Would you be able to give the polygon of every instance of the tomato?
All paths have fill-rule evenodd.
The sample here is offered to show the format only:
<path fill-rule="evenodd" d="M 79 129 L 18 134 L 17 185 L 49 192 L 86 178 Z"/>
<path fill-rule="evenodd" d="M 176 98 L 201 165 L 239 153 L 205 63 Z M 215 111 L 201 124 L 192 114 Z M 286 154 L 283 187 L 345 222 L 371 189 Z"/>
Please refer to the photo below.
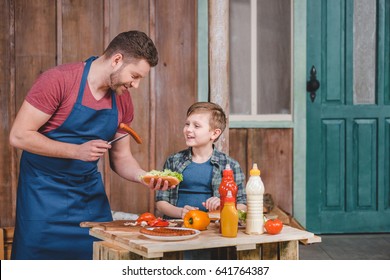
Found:
<path fill-rule="evenodd" d="M 136 222 L 139 224 L 144 221 L 147 222 L 152 221 L 150 220 L 154 220 L 156 219 L 155 215 L 151 214 L 153 213 L 146 212 L 142 214 L 141 214 L 138 218 Z"/>
<path fill-rule="evenodd" d="M 159 217 L 153 220 L 149 221 L 148 222 L 148 226 L 157 227 L 164 227 L 169 226 L 169 222 L 168 221 L 163 219 Z"/>
<path fill-rule="evenodd" d="M 283 227 L 283 223 L 278 219 L 270 219 L 266 221 L 264 226 L 267 232 L 268 233 L 273 235 L 276 234 L 280 233 Z"/>
<path fill-rule="evenodd" d="M 206 230 L 209 224 L 210 224 L 210 220 L 209 216 L 206 212 L 199 210 L 189 210 L 184 217 L 183 222 L 184 220 L 184 227 L 189 228 L 191 228 L 199 230 Z"/>

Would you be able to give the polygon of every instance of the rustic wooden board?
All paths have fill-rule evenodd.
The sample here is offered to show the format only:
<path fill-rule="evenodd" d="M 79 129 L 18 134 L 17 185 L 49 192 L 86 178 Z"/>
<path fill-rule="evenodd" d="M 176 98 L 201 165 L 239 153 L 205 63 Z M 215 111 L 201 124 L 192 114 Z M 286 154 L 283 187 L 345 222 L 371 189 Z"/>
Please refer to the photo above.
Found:
<path fill-rule="evenodd" d="M 39 74 L 44 70 L 55 65 L 56 52 L 55 37 L 56 16 L 55 13 L 55 2 L 48 0 L 39 0 L 35 1 L 2 1 L 1 15 L 0 58 L 0 65 L 4 70 L 0 80 L 1 103 L 0 107 L 2 114 L 0 141 L 4 146 L 2 147 L 3 155 L 0 161 L 1 200 L 0 213 L 1 226 L 14 226 L 16 199 L 16 188 L 19 169 L 19 159 L 21 152 L 11 147 L 8 140 L 10 128 L 14 119 L 16 111 L 20 108 L 27 92 Z"/>
<path fill-rule="evenodd" d="M 116 221 L 102 222 L 95 222 L 85 221 L 80 223 L 80 227 L 99 228 L 108 231 L 116 231 L 133 232 L 138 232 L 143 227 L 139 225 L 135 225 L 136 221 L 134 220 L 114 220 Z M 179 221 L 171 220 L 169 226 L 181 226 L 183 222 Z"/>
<path fill-rule="evenodd" d="M 62 8 L 62 39 L 63 43 L 62 48 L 62 63 L 82 61 L 93 55 L 101 55 L 104 49 L 103 34 L 103 1 L 87 0 L 83 1 L 61 0 Z"/>
<path fill-rule="evenodd" d="M 182 131 L 186 110 L 197 98 L 197 10 L 196 1 L 169 0 L 165 1 L 124 0 L 86 1 L 56 0 L 17 1 L 6 0 L 0 11 L 2 20 L 0 24 L 0 66 L 5 70 L 0 78 L 0 106 L 2 117 L 0 137 L 3 154 L 0 160 L 0 189 L 2 203 L 0 205 L 0 226 L 14 226 L 19 151 L 10 147 L 8 141 L 9 131 L 15 116 L 27 92 L 38 75 L 43 71 L 57 64 L 81 60 L 90 55 L 100 55 L 107 43 L 118 33 L 126 30 L 135 29 L 144 31 L 154 39 L 159 52 L 160 62 L 132 95 L 135 109 L 134 129 L 145 139 L 145 145 L 132 145 L 132 151 L 143 168 L 148 169 L 161 168 L 167 156 L 185 147 Z M 250 165 L 256 160 L 262 170 L 265 187 L 274 197 L 276 204 L 292 214 L 292 129 L 229 129 L 229 154 L 238 160 L 245 173 L 249 174 Z M 108 164 L 104 161 L 103 174 L 112 210 L 133 213 L 140 213 L 154 210 L 153 193 L 143 186 L 123 180 L 110 171 Z"/>
<path fill-rule="evenodd" d="M 287 242 L 283 242 L 279 243 L 279 253 L 280 251 L 279 259 L 282 260 L 298 260 L 299 258 L 299 254 L 298 241 L 289 241 Z"/>
<path fill-rule="evenodd" d="M 182 130 L 186 119 L 186 112 L 190 105 L 197 100 L 197 11 L 197 1 L 167 0 L 169 1 L 156 1 L 156 44 L 158 48 L 160 60 L 155 72 L 155 80 L 156 98 L 155 102 L 156 110 L 155 114 L 156 128 L 155 137 L 156 159 L 154 168 L 161 169 L 167 157 L 171 154 L 177 152 L 186 147 Z"/>
<path fill-rule="evenodd" d="M 237 251 L 238 257 L 238 259 L 243 260 L 260 260 L 261 258 L 261 254 L 260 256 L 261 250 L 261 246 L 260 244 L 256 244 L 254 249 L 242 251 Z"/>
<path fill-rule="evenodd" d="M 3 228 L 0 228 L 0 260 L 4 260 L 5 258 L 4 250 L 5 246 L 4 241 L 4 232 Z"/>
<path fill-rule="evenodd" d="M 263 244 L 262 246 L 262 250 L 261 255 L 262 253 L 262 259 L 267 260 L 278 260 L 279 256 L 278 257 L 279 249 L 279 244 L 277 243 L 270 243 L 266 244 Z"/>
<path fill-rule="evenodd" d="M 103 242 L 94 242 L 93 245 L 93 260 L 128 260 L 132 258 L 130 258 L 131 252 L 122 248 L 118 246 L 116 246 L 107 242 L 101 241 Z"/>
<path fill-rule="evenodd" d="M 265 192 L 270 193 L 274 200 L 276 205 L 279 205 L 288 212 L 292 212 L 292 158 L 292 129 L 257 129 L 251 128 L 247 129 L 237 128 L 231 128 L 229 133 L 230 143 L 229 155 L 238 161 L 248 181 L 249 173 L 253 163 L 257 163 L 261 171 L 261 176 L 265 186 Z"/>
<path fill-rule="evenodd" d="M 17 85 L 16 90 L 16 108 L 19 109 L 28 91 L 40 73 L 56 65 L 56 5 L 55 1 L 47 0 L 39 0 L 37 1 L 27 1 L 20 2 L 15 7 L 15 62 L 16 66 L 15 79 Z M 39 40 L 36 38 L 39 32 Z M 36 32 L 31 32 L 33 30 Z"/>
<path fill-rule="evenodd" d="M 161 168 L 167 156 L 185 147 L 181 131 L 187 107 L 197 100 L 197 10 L 196 1 L 168 0 L 170 1 L 117 0 L 94 1 L 50 0 L 20 1 L 6 0 L 0 12 L 2 20 L 0 26 L 0 65 L 4 69 L 8 69 L 0 78 L 1 105 L 2 117 L 0 137 L 3 148 L 3 156 L 0 161 L 0 174 L 2 201 L 0 214 L 1 226 L 13 226 L 15 218 L 16 187 L 19 168 L 18 164 L 21 151 L 11 148 L 8 141 L 9 131 L 16 113 L 23 101 L 27 92 L 40 73 L 58 64 L 83 60 L 92 55 L 101 55 L 110 40 L 120 32 L 130 30 L 140 30 L 150 35 L 154 40 L 159 52 L 160 62 L 150 75 L 142 81 L 139 88 L 132 90 L 135 112 L 133 127 L 146 142 L 142 145 L 132 145 L 132 151 L 142 167 L 146 170 Z M 145 187 L 122 179 L 110 170 L 107 158 L 99 162 L 112 210 L 134 213 L 140 213 L 154 210 L 154 193 Z"/>
<path fill-rule="evenodd" d="M 104 13 L 107 19 L 105 33 L 105 46 L 118 34 L 125 31 L 134 30 L 139 30 L 144 32 L 151 37 L 150 30 L 150 18 L 149 1 L 144 1 L 140 0 L 132 1 L 122 0 L 118 1 L 114 0 L 109 0 L 108 7 L 105 8 Z M 111 171 L 107 163 L 105 173 L 105 185 L 110 202 L 112 210 L 133 213 L 140 213 L 152 210 L 154 202 L 150 198 L 150 190 L 139 184 L 127 181 Z M 131 125 L 134 130 L 138 133 L 143 140 L 143 144 L 139 145 L 132 141 L 130 145 L 133 154 L 138 161 L 141 167 L 147 170 L 151 169 L 150 159 L 152 158 L 150 144 L 152 133 L 149 127 L 153 111 L 149 109 L 151 89 L 150 84 L 151 75 L 147 75 L 141 82 L 138 89 L 131 89 L 131 94 L 134 106 L 134 119 Z"/>
<path fill-rule="evenodd" d="M 16 194 L 17 174 L 16 151 L 10 147 L 8 139 L 10 127 L 13 121 L 15 112 L 15 86 L 14 81 L 15 71 L 14 48 L 14 43 L 12 39 L 14 35 L 14 13 L 11 5 L 9 1 L 3 1 L 0 11 L 0 41 L 0 67 L 2 70 L 0 77 L 0 109 L 1 113 L 0 126 L 0 146 L 2 153 L 0 160 L 0 191 L 0 222 L 0 226 L 12 226 L 14 222 L 14 211 Z"/>
<path fill-rule="evenodd" d="M 229 129 L 229 136 L 230 142 L 229 155 L 239 162 L 240 165 L 242 169 L 246 176 L 246 180 L 248 179 L 250 168 L 248 171 L 248 166 L 253 163 L 252 162 L 248 163 L 247 161 L 248 157 L 247 158 L 248 151 L 247 153 L 248 143 L 248 129 Z"/>
<path fill-rule="evenodd" d="M 14 228 L 12 227 L 6 227 L 4 228 L 0 228 L 0 259 L 3 260 L 10 260 L 11 258 L 11 254 L 12 246 L 14 235 Z"/>
<path fill-rule="evenodd" d="M 230 129 L 230 155 L 234 158 L 238 160 L 247 177 L 252 167 L 253 163 L 257 163 L 261 172 L 261 177 L 264 183 L 265 188 L 265 192 L 270 193 L 275 201 L 275 205 L 278 205 L 287 212 L 292 213 L 292 185 L 293 181 L 292 166 L 292 157 L 293 153 L 292 140 L 292 129 Z M 246 149 L 242 146 L 245 145 Z"/>
<path fill-rule="evenodd" d="M 229 7 L 229 1 L 208 1 L 209 17 L 209 76 L 210 80 L 209 91 L 210 101 L 219 104 L 224 109 L 226 114 L 229 115 L 230 108 L 229 105 L 229 94 L 225 94 L 230 92 L 230 71 L 229 34 Z M 228 153 L 229 151 L 229 131 L 227 130 L 222 133 L 219 140 L 216 144 L 217 148 L 223 152 Z M 229 127 L 229 118 L 227 122 L 227 127 Z"/>
<path fill-rule="evenodd" d="M 150 239 L 136 232 L 113 232 L 107 231 L 97 228 L 92 228 L 89 233 L 95 237 L 126 249 L 147 258 L 161 258 L 167 252 L 172 252 L 190 250 L 225 247 L 238 246 L 236 247 L 252 245 L 256 248 L 256 244 L 276 244 L 277 247 L 279 242 L 296 241 L 312 237 L 313 233 L 308 232 L 296 229 L 285 225 L 280 234 L 274 235 L 265 234 L 261 235 L 246 235 L 243 230 L 240 230 L 236 238 L 222 238 L 217 227 L 213 227 L 203 232 L 195 238 L 182 241 L 173 241 L 165 242 Z M 275 245 L 267 245 L 270 250 L 262 255 L 268 254 L 268 260 L 276 257 L 270 255 L 275 253 L 278 259 L 278 249 L 269 248 Z"/>
<path fill-rule="evenodd" d="M 135 221 L 133 220 L 115 220 L 117 221 L 105 222 L 84 222 L 80 223 L 80 227 L 87 227 L 92 228 L 92 227 L 96 228 L 100 228 L 104 230 L 115 231 L 134 232 L 138 232 L 141 228 L 141 226 L 129 225 L 135 223 Z"/>

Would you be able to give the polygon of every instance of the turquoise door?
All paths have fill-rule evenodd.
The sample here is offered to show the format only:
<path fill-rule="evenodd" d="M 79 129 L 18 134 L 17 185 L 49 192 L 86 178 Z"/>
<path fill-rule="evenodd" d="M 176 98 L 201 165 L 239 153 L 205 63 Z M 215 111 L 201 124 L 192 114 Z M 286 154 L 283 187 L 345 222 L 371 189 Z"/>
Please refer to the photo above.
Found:
<path fill-rule="evenodd" d="M 306 226 L 308 230 L 317 233 L 347 233 L 390 232 L 390 84 L 389 58 L 390 44 L 390 0 L 307 0 L 307 57 L 308 81 L 310 77 L 310 70 L 314 65 L 320 86 L 313 102 L 308 93 L 307 102 L 307 215 Z"/>

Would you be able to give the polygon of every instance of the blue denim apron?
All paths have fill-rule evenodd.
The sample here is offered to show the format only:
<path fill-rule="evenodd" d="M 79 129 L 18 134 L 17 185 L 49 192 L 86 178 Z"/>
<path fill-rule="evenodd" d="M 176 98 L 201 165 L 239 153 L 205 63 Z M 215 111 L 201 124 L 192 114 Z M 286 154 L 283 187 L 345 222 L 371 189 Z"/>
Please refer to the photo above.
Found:
<path fill-rule="evenodd" d="M 112 217 L 109 203 L 105 191 L 101 176 L 97 166 L 98 161 L 86 162 L 81 160 L 47 157 L 23 151 L 20 164 L 20 171 L 17 198 L 16 222 L 14 240 L 12 251 L 12 259 L 69 259 L 73 260 L 84 259 L 92 259 L 92 251 L 93 243 L 96 239 L 89 236 L 89 228 L 80 228 L 79 224 L 83 221 L 111 221 Z M 112 109 L 95 110 L 82 105 L 82 100 L 89 70 L 92 62 L 97 57 L 91 57 L 86 61 L 78 94 L 77 100 L 69 116 L 61 126 L 49 132 L 45 135 L 54 140 L 68 143 L 81 144 L 94 139 L 110 140 L 114 135 L 117 129 L 118 119 L 118 112 L 114 94 L 112 94 Z"/>

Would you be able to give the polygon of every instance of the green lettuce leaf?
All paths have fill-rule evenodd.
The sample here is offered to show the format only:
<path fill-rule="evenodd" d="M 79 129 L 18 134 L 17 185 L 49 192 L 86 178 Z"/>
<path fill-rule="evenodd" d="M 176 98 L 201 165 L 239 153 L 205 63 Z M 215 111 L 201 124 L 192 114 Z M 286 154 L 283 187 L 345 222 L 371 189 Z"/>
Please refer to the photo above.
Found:
<path fill-rule="evenodd" d="M 148 173 L 153 175 L 160 176 L 169 176 L 176 177 L 179 181 L 183 181 L 183 177 L 181 173 L 175 172 L 169 169 L 164 169 L 164 171 L 152 170 L 149 172 Z"/>
<path fill-rule="evenodd" d="M 238 216 L 239 220 L 243 221 L 247 221 L 246 220 L 247 213 L 244 211 L 240 210 L 236 211 L 238 212 Z"/>

